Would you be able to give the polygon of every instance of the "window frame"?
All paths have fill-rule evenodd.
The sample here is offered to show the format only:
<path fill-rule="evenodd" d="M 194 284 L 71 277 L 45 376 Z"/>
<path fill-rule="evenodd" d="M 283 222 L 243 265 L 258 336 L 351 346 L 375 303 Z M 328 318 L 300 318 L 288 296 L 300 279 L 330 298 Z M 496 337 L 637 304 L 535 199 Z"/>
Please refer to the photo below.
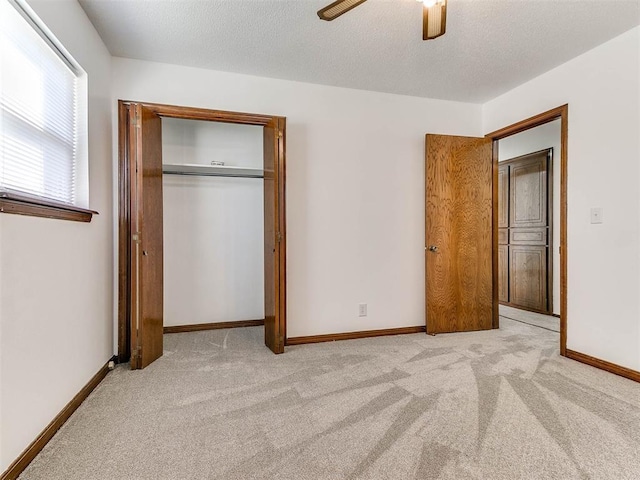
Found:
<path fill-rule="evenodd" d="M 76 164 L 76 174 L 84 178 L 84 185 L 76 185 L 86 190 L 86 203 L 88 203 L 88 132 L 86 128 L 88 121 L 87 82 L 86 73 L 44 23 L 24 0 L 3 0 L 8 2 L 29 25 L 43 40 L 51 50 L 55 54 L 72 69 L 79 82 L 80 96 L 77 114 L 79 123 L 84 123 L 84 128 L 80 127 L 78 135 L 78 156 Z M 47 218 L 81 222 L 91 222 L 93 215 L 99 212 L 71 204 L 60 202 L 53 199 L 24 192 L 0 186 L 0 213 L 5 213 Z"/>

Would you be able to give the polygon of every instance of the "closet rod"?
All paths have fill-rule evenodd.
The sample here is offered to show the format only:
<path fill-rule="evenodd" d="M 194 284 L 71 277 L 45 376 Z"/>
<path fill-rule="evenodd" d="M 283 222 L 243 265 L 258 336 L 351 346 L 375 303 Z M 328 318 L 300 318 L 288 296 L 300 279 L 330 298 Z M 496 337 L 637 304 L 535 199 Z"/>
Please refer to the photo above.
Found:
<path fill-rule="evenodd" d="M 182 175 L 210 176 L 248 178 L 264 178 L 264 171 L 261 169 L 244 167 L 215 165 L 189 164 L 163 164 L 163 173 L 167 174 Z"/>
<path fill-rule="evenodd" d="M 210 172 L 212 173 L 189 172 L 180 172 L 167 170 L 163 170 L 163 174 L 177 175 L 194 176 L 201 176 L 222 177 L 245 178 L 264 178 L 264 175 L 254 174 L 245 174 L 223 173 L 218 173 Z"/>

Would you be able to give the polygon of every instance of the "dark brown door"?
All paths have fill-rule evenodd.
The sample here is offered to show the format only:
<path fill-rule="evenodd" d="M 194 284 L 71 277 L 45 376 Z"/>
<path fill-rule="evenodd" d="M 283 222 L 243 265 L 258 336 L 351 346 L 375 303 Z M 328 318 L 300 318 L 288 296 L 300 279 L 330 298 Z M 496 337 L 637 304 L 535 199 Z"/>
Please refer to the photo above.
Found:
<path fill-rule="evenodd" d="M 285 316 L 286 306 L 285 294 L 280 277 L 286 275 L 284 266 L 286 249 L 284 243 L 285 234 L 284 209 L 284 119 L 276 119 L 264 128 L 264 256 L 265 282 L 265 343 L 275 354 L 284 352 L 285 335 Z"/>
<path fill-rule="evenodd" d="M 426 135 L 426 327 L 429 334 L 492 329 L 494 308 L 493 299 L 493 177 L 492 144 L 491 139 L 433 135 Z"/>
<path fill-rule="evenodd" d="M 499 238 L 501 256 L 507 256 L 505 261 L 500 260 L 499 283 L 500 301 L 511 306 L 519 307 L 544 313 L 550 313 L 551 261 L 550 254 L 551 238 L 551 225 L 549 176 L 550 174 L 549 149 L 502 162 L 499 168 L 500 177 L 507 180 L 499 182 L 499 212 L 507 217 L 507 225 L 500 223 Z M 502 251 L 507 246 L 507 253 Z"/>
<path fill-rule="evenodd" d="M 162 137 L 161 118 L 153 112 L 138 104 L 133 104 L 129 110 L 130 114 L 129 125 L 131 130 L 129 136 L 131 143 L 130 150 L 133 154 L 130 173 L 132 181 L 131 210 L 131 317 L 131 368 L 144 368 L 163 354 L 163 209 L 162 186 Z"/>

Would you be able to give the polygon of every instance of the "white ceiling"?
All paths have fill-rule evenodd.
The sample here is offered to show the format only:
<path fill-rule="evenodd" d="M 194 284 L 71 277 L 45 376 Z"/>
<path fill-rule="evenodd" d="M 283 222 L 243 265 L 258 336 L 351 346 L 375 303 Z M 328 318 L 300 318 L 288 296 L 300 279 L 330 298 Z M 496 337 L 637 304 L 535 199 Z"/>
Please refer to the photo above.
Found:
<path fill-rule="evenodd" d="M 422 5 L 415 0 L 370 0 L 331 23 L 318 20 L 316 11 L 332 0 L 79 0 L 113 55 L 117 56 L 314 83 L 417 96 L 482 103 L 640 24 L 640 1 L 629 0 L 448 0 L 447 35 L 432 41 L 422 41 Z"/>

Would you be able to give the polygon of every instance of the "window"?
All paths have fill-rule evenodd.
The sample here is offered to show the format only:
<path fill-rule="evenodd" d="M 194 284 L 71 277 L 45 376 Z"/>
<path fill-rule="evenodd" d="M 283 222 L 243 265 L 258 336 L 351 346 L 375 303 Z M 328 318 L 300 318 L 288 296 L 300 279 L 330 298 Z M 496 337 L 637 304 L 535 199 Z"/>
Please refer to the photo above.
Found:
<path fill-rule="evenodd" d="M 86 103 L 86 74 L 22 0 L 0 0 L 0 211 L 14 213 L 89 221 L 91 212 L 84 210 L 88 203 Z M 86 213 L 79 218 L 69 212 Z"/>

